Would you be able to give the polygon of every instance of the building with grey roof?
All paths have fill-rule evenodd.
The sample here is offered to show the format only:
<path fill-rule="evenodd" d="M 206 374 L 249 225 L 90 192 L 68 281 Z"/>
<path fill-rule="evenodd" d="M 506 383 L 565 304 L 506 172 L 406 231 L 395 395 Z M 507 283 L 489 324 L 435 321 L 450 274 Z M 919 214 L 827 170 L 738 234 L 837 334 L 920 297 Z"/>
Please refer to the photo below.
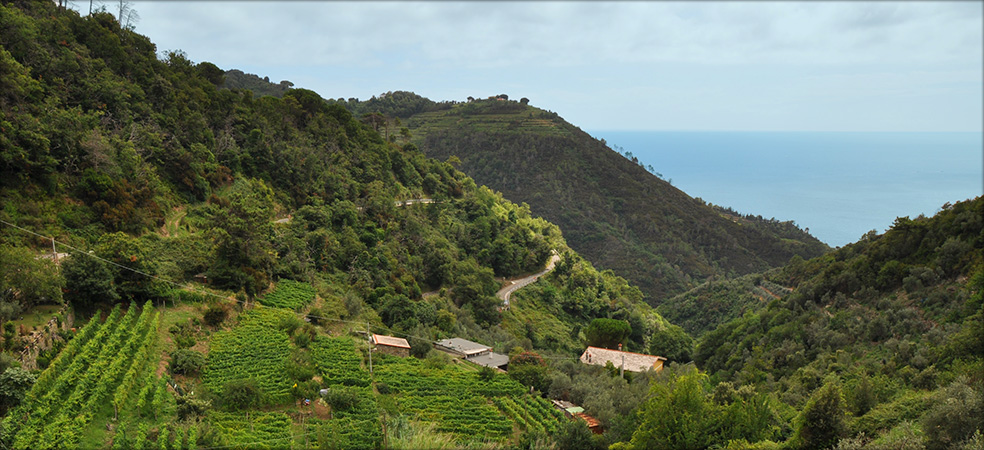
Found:
<path fill-rule="evenodd" d="M 453 355 L 457 357 L 467 358 L 476 356 L 491 352 L 491 347 L 461 338 L 451 338 L 436 342 L 435 348 Z"/>

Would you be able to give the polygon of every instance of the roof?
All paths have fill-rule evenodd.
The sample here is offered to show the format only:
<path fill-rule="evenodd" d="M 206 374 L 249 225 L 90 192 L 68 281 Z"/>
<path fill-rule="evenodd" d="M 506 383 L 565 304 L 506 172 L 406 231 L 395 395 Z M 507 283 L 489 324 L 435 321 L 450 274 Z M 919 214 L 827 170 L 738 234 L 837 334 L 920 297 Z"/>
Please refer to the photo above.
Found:
<path fill-rule="evenodd" d="M 571 406 L 573 407 L 565 408 L 565 410 L 569 413 L 575 415 L 584 413 L 584 408 L 580 406 Z"/>
<path fill-rule="evenodd" d="M 551 400 L 554 405 L 562 409 L 567 410 L 567 408 L 573 407 L 576 406 L 576 405 L 568 401 L 560 400 Z"/>
<path fill-rule="evenodd" d="M 452 338 L 450 339 L 445 339 L 437 342 L 437 345 L 463 354 L 469 356 L 484 352 L 491 351 L 491 348 L 482 344 L 459 338 Z"/>
<path fill-rule="evenodd" d="M 582 412 L 574 414 L 574 415 L 586 421 L 588 427 L 591 428 L 599 427 L 601 425 L 599 420 Z"/>
<path fill-rule="evenodd" d="M 467 357 L 466 360 L 482 366 L 496 368 L 508 364 L 510 356 L 493 352 L 483 354 Z"/>
<path fill-rule="evenodd" d="M 624 359 L 624 369 L 633 372 L 641 372 L 655 368 L 660 361 L 665 361 L 666 358 L 658 356 L 593 347 L 589 346 L 580 357 L 581 362 L 587 364 L 603 366 L 609 361 L 617 368 L 621 367 Z"/>
<path fill-rule="evenodd" d="M 373 334 L 372 337 L 373 344 L 409 349 L 410 347 L 406 339 L 383 335 Z"/>

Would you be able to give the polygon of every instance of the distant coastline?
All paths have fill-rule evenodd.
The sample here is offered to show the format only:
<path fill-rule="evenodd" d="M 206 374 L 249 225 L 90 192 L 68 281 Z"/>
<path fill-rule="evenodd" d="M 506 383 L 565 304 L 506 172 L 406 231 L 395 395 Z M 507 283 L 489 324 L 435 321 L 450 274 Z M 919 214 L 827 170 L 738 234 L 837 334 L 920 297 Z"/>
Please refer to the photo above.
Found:
<path fill-rule="evenodd" d="M 896 217 L 935 214 L 942 205 L 981 196 L 984 184 L 984 132 L 763 132 L 739 131 L 597 131 L 588 132 L 620 152 L 628 152 L 691 196 L 741 212 L 785 221 L 792 220 L 831 246 L 841 246 L 856 241 L 872 228 L 880 233 L 892 225 Z"/>

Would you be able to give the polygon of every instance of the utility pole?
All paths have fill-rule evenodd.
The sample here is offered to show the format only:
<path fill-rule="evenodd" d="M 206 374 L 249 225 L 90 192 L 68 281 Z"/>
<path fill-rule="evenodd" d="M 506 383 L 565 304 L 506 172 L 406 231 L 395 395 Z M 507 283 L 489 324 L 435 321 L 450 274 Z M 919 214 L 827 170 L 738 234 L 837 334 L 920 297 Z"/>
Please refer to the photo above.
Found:
<path fill-rule="evenodd" d="M 58 254 L 55 246 L 55 242 L 54 237 L 51 237 L 52 248 L 54 261 L 56 264 L 56 268 L 57 266 L 59 261 L 58 260 Z"/>
<path fill-rule="evenodd" d="M 372 376 L 373 372 L 372 359 L 372 349 L 373 351 L 372 342 L 372 337 L 371 332 L 369 326 L 369 321 L 367 321 L 367 337 L 369 341 L 369 351 L 368 349 L 369 357 L 369 363 L 370 375 Z"/>

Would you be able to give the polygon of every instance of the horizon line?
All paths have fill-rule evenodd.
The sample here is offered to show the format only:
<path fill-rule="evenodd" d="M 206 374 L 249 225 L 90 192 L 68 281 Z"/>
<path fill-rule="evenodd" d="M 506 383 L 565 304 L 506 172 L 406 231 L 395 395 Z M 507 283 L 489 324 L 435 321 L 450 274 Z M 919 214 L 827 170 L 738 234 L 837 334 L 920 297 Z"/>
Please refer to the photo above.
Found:
<path fill-rule="evenodd" d="M 914 134 L 945 133 L 984 134 L 984 130 L 756 130 L 752 129 L 746 130 L 713 129 L 624 129 L 584 128 L 582 126 L 582 130 L 588 132 L 689 132 L 712 133 L 901 133 Z"/>

